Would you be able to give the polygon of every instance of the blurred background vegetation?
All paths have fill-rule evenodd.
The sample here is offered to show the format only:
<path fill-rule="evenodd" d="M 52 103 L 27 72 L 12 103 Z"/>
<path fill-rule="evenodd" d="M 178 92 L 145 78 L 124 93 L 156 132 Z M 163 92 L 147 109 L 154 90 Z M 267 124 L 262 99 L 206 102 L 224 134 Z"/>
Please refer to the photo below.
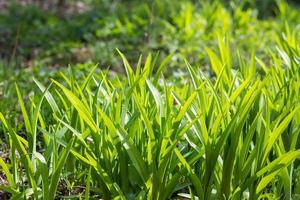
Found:
<path fill-rule="evenodd" d="M 246 51 L 250 51 L 254 48 L 263 51 L 263 45 L 274 40 L 272 33 L 277 31 L 281 33 L 284 26 L 284 21 L 288 20 L 290 25 L 299 23 L 298 10 L 293 6 L 287 10 L 283 1 L 269 0 L 237 0 L 233 1 L 199 0 L 170 1 L 166 0 L 149 0 L 145 1 L 131 0 L 54 0 L 45 1 L 20 0 L 15 1 L 1 0 L 0 31 L 1 61 L 20 67 L 31 67 L 39 65 L 54 67 L 66 66 L 68 64 L 80 63 L 91 61 L 106 65 L 112 65 L 117 69 L 119 58 L 114 55 L 117 47 L 131 58 L 135 59 L 142 53 L 155 52 L 159 51 L 162 53 L 179 52 L 196 63 L 204 59 L 205 55 L 202 55 L 204 45 L 216 43 L 214 32 L 220 30 L 234 38 L 232 42 L 241 47 Z M 268 22 L 278 20 L 282 22 L 281 26 L 274 26 Z M 290 4 L 298 2 L 294 0 Z"/>

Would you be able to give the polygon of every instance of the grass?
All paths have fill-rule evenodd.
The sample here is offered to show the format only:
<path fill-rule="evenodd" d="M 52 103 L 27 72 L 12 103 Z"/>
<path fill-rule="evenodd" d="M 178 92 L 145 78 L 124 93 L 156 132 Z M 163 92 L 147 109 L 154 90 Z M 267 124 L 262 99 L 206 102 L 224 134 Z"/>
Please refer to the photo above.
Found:
<path fill-rule="evenodd" d="M 250 199 L 296 199 L 300 197 L 300 92 L 300 62 L 299 29 L 295 20 L 296 11 L 283 1 L 277 1 L 277 16 L 273 19 L 260 19 L 254 15 L 256 10 L 234 1 L 229 5 L 218 2 L 206 2 L 199 4 L 191 2 L 175 3 L 172 8 L 168 1 L 156 1 L 155 20 L 152 30 L 161 31 L 166 40 L 159 40 L 155 31 L 146 45 L 147 53 L 157 41 L 166 49 L 159 54 L 150 53 L 145 57 L 128 58 L 126 49 L 133 48 L 126 39 L 131 37 L 140 41 L 142 31 L 136 32 L 138 25 L 130 20 L 136 20 L 143 24 L 139 16 L 148 15 L 149 3 L 133 6 L 136 16 L 129 20 L 122 19 L 125 24 L 118 27 L 130 35 L 123 39 L 117 30 L 114 34 L 126 43 L 113 59 L 121 61 L 124 68 L 117 73 L 100 65 L 78 64 L 67 68 L 51 69 L 37 66 L 31 70 L 14 68 L 3 71 L 0 87 L 5 98 L 1 103 L 0 122 L 0 198 L 21 199 L 153 199 L 157 200 L 172 199 Z M 163 8 L 171 9 L 166 17 Z M 196 8 L 201 8 L 203 12 L 195 12 Z M 227 28 L 225 35 L 221 28 Z M 169 35 L 165 30 L 173 30 Z M 179 44 L 173 45 L 178 38 Z M 17 105 L 11 106 L 15 100 Z M 261 31 L 263 36 L 255 31 Z"/>
<path fill-rule="evenodd" d="M 85 189 L 77 194 L 76 198 L 133 199 L 163 199 L 172 198 L 179 194 L 201 199 L 243 199 L 280 198 L 291 199 L 295 194 L 295 170 L 299 170 L 299 163 L 294 162 L 300 155 L 298 136 L 300 128 L 299 83 L 300 73 L 297 67 L 299 50 L 293 48 L 289 40 L 282 40 L 280 44 L 287 50 L 278 47 L 278 53 L 272 53 L 272 67 L 268 67 L 259 59 L 260 68 L 252 58 L 248 64 L 241 56 L 239 68 L 232 68 L 231 57 L 227 40 L 219 39 L 219 54 L 207 48 L 214 74 L 210 78 L 199 68 L 193 67 L 186 61 L 189 77 L 176 84 L 164 78 L 163 73 L 167 68 L 167 62 L 163 61 L 160 66 L 150 54 L 144 64 L 138 63 L 134 70 L 120 51 L 128 77 L 111 77 L 108 72 L 95 66 L 88 75 L 77 81 L 71 69 L 69 76 L 62 74 L 63 81 L 52 80 L 48 88 L 35 79 L 37 87 L 42 91 L 38 94 L 30 97 L 30 108 L 24 106 L 23 95 L 16 84 L 16 89 L 24 123 L 24 137 L 19 136 L 17 128 L 8 123 L 3 114 L 0 115 L 9 143 L 11 163 L 0 162 L 8 183 L 2 189 L 12 194 L 12 199 L 29 198 L 55 199 L 64 176 L 70 186 L 69 191 L 80 186 Z M 259 74 L 255 71 L 259 69 L 264 72 Z"/>

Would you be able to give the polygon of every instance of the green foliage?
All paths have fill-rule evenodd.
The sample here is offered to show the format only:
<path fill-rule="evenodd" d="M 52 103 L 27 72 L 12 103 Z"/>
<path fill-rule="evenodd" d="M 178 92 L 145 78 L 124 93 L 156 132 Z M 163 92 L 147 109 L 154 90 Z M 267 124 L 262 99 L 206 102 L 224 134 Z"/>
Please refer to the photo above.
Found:
<path fill-rule="evenodd" d="M 24 7 L 14 4 L 9 7 L 9 13 L 0 14 L 0 34 L 16 35 L 3 43 L 8 51 L 1 53 L 3 58 L 0 65 L 0 196 L 5 193 L 12 199 L 43 199 L 47 200 L 62 199 L 201 199 L 297 199 L 300 195 L 300 139 L 300 54 L 298 17 L 297 9 L 284 1 L 263 1 L 262 5 L 251 4 L 256 1 L 159 1 L 86 1 L 87 5 L 92 5 L 91 9 L 78 15 L 63 16 L 53 11 L 44 11 L 34 6 Z M 76 48 L 89 48 L 88 59 L 79 60 L 73 53 Z M 261 15 L 270 4 L 275 9 L 269 14 Z M 39 52 L 34 56 L 28 45 L 32 45 Z M 28 60 L 33 62 L 31 68 L 22 67 Z M 57 68 L 67 63 L 74 63 L 68 68 Z M 91 61 L 98 61 L 100 65 L 93 65 Z M 113 64 L 108 70 L 104 64 Z M 137 57 L 141 53 L 149 55 Z"/>
<path fill-rule="evenodd" d="M 234 38 L 232 46 L 237 47 L 247 56 L 251 55 L 252 51 L 257 49 L 259 53 L 264 55 L 269 50 L 264 47 L 271 48 L 275 44 L 274 35 L 283 31 L 286 20 L 293 29 L 298 23 L 299 13 L 297 7 L 291 6 L 284 1 L 266 0 L 255 3 L 256 1 L 215 1 L 179 1 L 173 2 L 168 0 L 142 1 L 92 1 L 85 3 L 86 8 L 85 12 L 61 15 L 52 10 L 42 10 L 36 6 L 21 6 L 17 4 L 10 4 L 8 10 L 0 15 L 0 44 L 5 48 L 0 50 L 6 60 L 13 56 L 20 60 L 20 65 L 27 66 L 27 62 L 35 61 L 43 65 L 62 66 L 72 63 L 91 61 L 106 65 L 113 65 L 116 69 L 120 68 L 121 64 L 115 55 L 115 47 L 125 52 L 129 52 L 127 56 L 131 62 L 141 53 L 145 54 L 160 51 L 162 58 L 172 52 L 176 52 L 177 58 L 181 55 L 187 58 L 192 64 L 207 63 L 206 55 L 203 49 L 206 45 L 216 49 L 217 31 L 228 34 L 229 38 Z M 177 67 L 183 64 L 179 59 L 175 59 L 169 64 Z M 265 14 L 263 20 L 259 20 L 258 15 Z M 267 17 L 269 12 L 273 12 L 273 18 Z M 271 10 L 265 12 L 260 10 Z"/>
<path fill-rule="evenodd" d="M 231 64 L 232 59 L 227 40 L 219 39 L 219 56 L 211 50 L 207 48 L 216 78 L 209 77 L 199 68 L 192 67 L 186 63 L 190 76 L 173 87 L 172 80 L 164 79 L 162 73 L 154 76 L 154 71 L 162 68 L 149 54 L 143 66 L 139 63 L 135 71 L 130 65 L 124 55 L 120 52 L 128 77 L 113 77 L 106 71 L 98 70 L 96 65 L 88 75 L 78 80 L 74 78 L 74 70 L 70 71 L 69 78 L 63 75 L 65 85 L 54 79 L 47 89 L 40 81 L 35 81 L 42 94 L 31 100 L 29 111 L 24 105 L 21 91 L 16 87 L 25 127 L 26 138 L 20 137 L 1 113 L 0 117 L 6 131 L 9 135 L 10 149 L 17 149 L 18 155 L 12 150 L 12 166 L 1 160 L 1 165 L 10 185 L 1 188 L 11 193 L 13 199 L 22 196 L 47 199 L 54 199 L 63 177 L 77 186 L 87 186 L 87 191 L 76 195 L 88 198 L 96 193 L 105 199 L 117 198 L 122 199 L 168 199 L 180 192 L 187 192 L 201 199 L 241 199 L 246 196 L 250 199 L 259 199 L 267 195 L 290 198 L 298 192 L 293 187 L 297 180 L 295 174 L 300 165 L 293 161 L 300 156 L 298 137 L 300 128 L 299 83 L 300 76 L 299 69 L 294 67 L 297 63 L 298 50 L 293 48 L 293 44 L 285 40 L 280 40 L 280 46 L 284 46 L 286 50 L 278 46 L 278 54 L 273 53 L 272 67 L 261 69 L 266 71 L 260 75 L 255 71 L 260 69 L 255 61 L 245 62 L 244 58 L 239 58 L 241 65 L 234 69 Z M 28 184 L 20 185 L 21 181 L 20 167 L 24 169 Z M 45 109 L 51 109 L 53 114 L 44 114 Z M 38 145 L 37 137 L 42 139 Z M 267 65 L 259 61 L 262 66 Z M 90 180 L 87 184 L 84 179 Z"/>

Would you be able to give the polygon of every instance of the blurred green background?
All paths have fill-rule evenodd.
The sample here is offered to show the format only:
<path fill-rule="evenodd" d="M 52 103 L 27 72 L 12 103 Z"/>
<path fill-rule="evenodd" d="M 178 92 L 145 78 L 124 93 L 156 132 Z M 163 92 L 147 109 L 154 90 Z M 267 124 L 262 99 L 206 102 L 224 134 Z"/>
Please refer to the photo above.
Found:
<path fill-rule="evenodd" d="M 275 41 L 272 35 L 276 31 L 281 32 L 284 27 L 284 22 L 288 20 L 290 25 L 299 23 L 299 16 L 295 1 L 288 2 L 293 6 L 286 7 L 285 1 L 267 0 L 241 0 L 229 1 L 207 0 L 181 0 L 177 1 L 161 0 L 147 0 L 143 1 L 129 0 L 66 0 L 38 1 L 28 0 L 8 1 L 2 0 L 0 19 L 0 52 L 2 64 L 19 67 L 34 67 L 38 66 L 59 67 L 71 64 L 91 61 L 106 65 L 111 65 L 117 70 L 120 59 L 116 56 L 116 48 L 124 51 L 129 58 L 135 60 L 142 53 L 155 52 L 160 51 L 163 55 L 172 52 L 179 52 L 192 62 L 196 63 L 206 58 L 202 53 L 204 44 L 214 45 L 216 36 L 215 32 L 219 30 L 231 36 L 232 42 L 243 50 L 248 52 L 253 50 L 264 51 L 264 44 Z M 280 19 L 280 26 L 276 26 Z"/>

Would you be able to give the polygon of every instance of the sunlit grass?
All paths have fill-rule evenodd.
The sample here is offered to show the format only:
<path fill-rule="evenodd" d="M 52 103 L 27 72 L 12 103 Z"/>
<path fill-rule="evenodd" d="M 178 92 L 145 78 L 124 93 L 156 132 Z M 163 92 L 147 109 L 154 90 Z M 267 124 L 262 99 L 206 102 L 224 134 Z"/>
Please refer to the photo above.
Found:
<path fill-rule="evenodd" d="M 295 170 L 300 166 L 293 161 L 300 156 L 298 137 L 300 131 L 299 62 L 299 52 L 290 33 L 288 40 L 281 40 L 277 53 L 270 53 L 272 59 L 270 67 L 254 56 L 249 62 L 239 56 L 240 64 L 237 68 L 233 68 L 231 62 L 232 56 L 226 38 L 219 35 L 219 52 L 206 48 L 214 74 L 209 78 L 200 68 L 192 67 L 186 60 L 186 68 L 190 76 L 173 86 L 172 79 L 165 79 L 163 73 L 167 68 L 169 57 L 159 65 L 150 54 L 144 64 L 140 61 L 134 69 L 123 54 L 119 52 L 123 60 L 127 77 L 118 76 L 114 77 L 95 66 L 86 77 L 77 80 L 71 70 L 69 75 L 62 74 L 63 81 L 53 80 L 47 88 L 37 80 L 34 81 L 42 93 L 31 97 L 30 109 L 24 105 L 23 95 L 16 84 L 17 94 L 24 124 L 24 136 L 19 136 L 19 130 L 11 126 L 1 113 L 0 118 L 9 138 L 10 156 L 10 163 L 6 163 L 0 158 L 0 163 L 9 185 L 0 185 L 1 189 L 12 194 L 12 199 L 28 198 L 43 199 L 54 199 L 65 176 L 71 188 L 78 186 L 85 188 L 80 192 L 76 192 L 77 197 L 88 199 L 94 197 L 108 199 L 168 199 L 178 194 L 194 199 L 257 199 L 265 197 L 290 199 L 295 191 Z M 264 73 L 258 73 L 256 69 L 261 69 Z"/>

